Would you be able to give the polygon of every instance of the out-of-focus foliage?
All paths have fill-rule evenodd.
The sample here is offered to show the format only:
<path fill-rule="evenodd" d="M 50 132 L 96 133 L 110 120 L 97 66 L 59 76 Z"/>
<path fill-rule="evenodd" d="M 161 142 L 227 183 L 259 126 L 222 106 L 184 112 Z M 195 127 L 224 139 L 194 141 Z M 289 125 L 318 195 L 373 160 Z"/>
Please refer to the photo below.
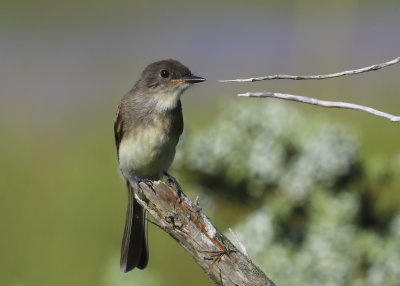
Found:
<path fill-rule="evenodd" d="M 322 123 L 310 122 L 285 105 L 257 101 L 258 104 L 234 105 L 226 110 L 212 128 L 189 136 L 184 139 L 176 167 L 201 189 L 212 188 L 225 198 L 256 206 L 252 212 L 235 227 L 242 242 L 246 247 L 251 257 L 280 285 L 296 285 L 300 283 L 308 285 L 400 285 L 400 216 L 389 210 L 384 218 L 377 216 L 370 198 L 382 188 L 393 185 L 400 171 L 396 164 L 379 169 L 379 173 L 374 172 L 374 162 L 361 163 L 356 140 L 345 128 Z"/>
<path fill-rule="evenodd" d="M 229 197 L 235 197 L 248 200 L 261 198 L 269 190 L 279 189 L 282 194 L 293 204 L 299 204 L 307 197 L 313 186 L 317 186 L 329 188 L 356 179 L 360 172 L 360 168 L 355 140 L 344 130 L 338 126 L 319 124 L 307 120 L 299 116 L 295 111 L 281 104 L 274 104 L 258 101 L 259 104 L 234 105 L 225 112 L 213 127 L 203 132 L 192 134 L 183 140 L 182 151 L 177 159 L 179 168 L 183 170 L 191 179 L 201 184 L 206 183 L 219 186 L 222 192 L 228 192 Z"/>
<path fill-rule="evenodd" d="M 287 240 L 280 230 L 280 225 L 272 207 L 266 201 L 264 207 L 247 217 L 237 228 L 240 239 L 246 246 L 251 257 L 280 285 L 297 285 L 300 281 L 307 285 L 400 285 L 400 271 L 398 266 L 400 262 L 399 216 L 392 221 L 388 230 L 383 235 L 371 229 L 363 229 L 356 223 L 359 210 L 359 196 L 349 192 L 344 192 L 336 195 L 326 190 L 319 190 L 309 197 L 310 201 L 307 210 L 307 220 L 302 227 L 306 228 L 302 244 L 296 244 Z"/>

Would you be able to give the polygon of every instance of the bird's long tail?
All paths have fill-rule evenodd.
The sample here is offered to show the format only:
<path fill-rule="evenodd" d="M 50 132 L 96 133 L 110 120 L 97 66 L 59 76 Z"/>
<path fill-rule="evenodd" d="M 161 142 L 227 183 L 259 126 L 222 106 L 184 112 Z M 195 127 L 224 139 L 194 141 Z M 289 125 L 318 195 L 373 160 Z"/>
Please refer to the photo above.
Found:
<path fill-rule="evenodd" d="M 148 257 L 147 232 L 146 211 L 136 200 L 134 196 L 134 188 L 127 181 L 128 195 L 128 206 L 126 216 L 125 227 L 121 250 L 120 268 L 122 272 L 126 273 L 135 268 L 144 269 L 148 263 Z"/>

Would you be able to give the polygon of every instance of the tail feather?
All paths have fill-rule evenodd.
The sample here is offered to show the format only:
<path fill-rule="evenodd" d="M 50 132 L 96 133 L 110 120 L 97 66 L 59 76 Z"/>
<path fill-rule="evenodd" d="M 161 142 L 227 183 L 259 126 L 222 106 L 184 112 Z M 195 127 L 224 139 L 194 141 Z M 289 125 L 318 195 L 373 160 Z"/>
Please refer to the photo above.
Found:
<path fill-rule="evenodd" d="M 121 256 L 120 265 L 121 271 L 125 273 L 128 272 L 136 267 L 143 270 L 148 264 L 148 258 L 147 233 L 146 210 L 135 200 L 134 193 L 134 189 L 127 182 L 128 192 L 128 206 L 126 216 L 125 228 L 124 233 L 121 250 Z"/>

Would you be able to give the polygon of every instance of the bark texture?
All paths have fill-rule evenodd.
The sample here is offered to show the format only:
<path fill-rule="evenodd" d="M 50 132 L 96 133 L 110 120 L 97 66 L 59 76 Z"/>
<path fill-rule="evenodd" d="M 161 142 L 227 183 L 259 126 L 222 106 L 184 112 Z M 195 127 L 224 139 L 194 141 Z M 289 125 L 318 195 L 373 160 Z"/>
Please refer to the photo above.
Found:
<path fill-rule="evenodd" d="M 140 184 L 141 190 L 135 195 L 138 200 L 154 218 L 159 226 L 177 241 L 181 245 L 212 280 L 219 285 L 229 286 L 266 285 L 271 286 L 275 285 L 273 281 L 268 278 L 250 259 L 239 250 L 214 226 L 206 215 L 202 211 L 198 204 L 191 201 L 180 189 L 178 185 L 170 180 L 164 181 L 154 181 L 151 186 L 144 183 Z"/>

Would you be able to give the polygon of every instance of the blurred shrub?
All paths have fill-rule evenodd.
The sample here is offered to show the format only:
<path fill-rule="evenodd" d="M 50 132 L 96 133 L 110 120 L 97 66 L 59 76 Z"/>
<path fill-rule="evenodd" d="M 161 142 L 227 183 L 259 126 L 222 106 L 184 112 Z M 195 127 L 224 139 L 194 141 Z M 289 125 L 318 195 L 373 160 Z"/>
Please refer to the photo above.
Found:
<path fill-rule="evenodd" d="M 345 192 L 335 195 L 325 190 L 319 190 L 311 195 L 307 215 L 308 222 L 304 226 L 307 230 L 304 239 L 300 245 L 288 242 L 279 232 L 279 228 L 272 208 L 268 207 L 268 203 L 261 209 L 252 214 L 236 227 L 240 240 L 245 244 L 250 255 L 271 277 L 279 285 L 296 285 L 300 284 L 312 285 L 400 285 L 400 215 L 393 220 L 388 231 L 384 234 L 380 234 L 370 229 L 363 229 L 358 226 L 356 217 L 359 206 L 359 198 L 355 193 Z"/>
<path fill-rule="evenodd" d="M 393 168 L 384 167 L 368 176 L 374 168 L 361 163 L 355 138 L 342 127 L 307 120 L 285 105 L 265 100 L 228 107 L 211 129 L 185 136 L 175 166 L 193 186 L 203 189 L 212 189 L 225 199 L 253 205 L 255 210 L 235 227 L 250 255 L 280 285 L 296 285 L 300 283 L 308 285 L 400 285 L 400 215 L 396 216 L 392 213 L 383 221 L 375 216 L 373 202 L 370 195 L 374 186 L 380 188 L 385 182 L 381 177 L 394 178 L 399 172 L 398 163 Z M 392 187 L 395 180 L 386 180 Z"/>
<path fill-rule="evenodd" d="M 278 189 L 294 204 L 302 202 L 314 186 L 329 187 L 342 184 L 355 179 L 361 170 L 358 162 L 357 147 L 354 139 L 348 132 L 337 126 L 316 123 L 303 119 L 295 111 L 282 104 L 265 104 L 266 100 L 260 104 L 233 105 L 224 112 L 219 119 L 210 129 L 185 137 L 176 160 L 176 167 L 194 182 L 212 187 L 213 191 L 217 188 L 220 194 L 226 193 L 231 199 L 248 200 L 258 200 L 272 190 Z"/>

